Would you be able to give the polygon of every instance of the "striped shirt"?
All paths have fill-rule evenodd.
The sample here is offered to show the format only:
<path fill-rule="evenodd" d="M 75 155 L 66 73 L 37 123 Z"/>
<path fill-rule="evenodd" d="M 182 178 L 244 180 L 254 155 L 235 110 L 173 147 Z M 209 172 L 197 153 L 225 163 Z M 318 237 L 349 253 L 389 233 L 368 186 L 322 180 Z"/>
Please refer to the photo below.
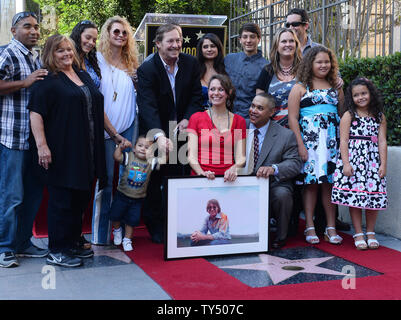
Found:
<path fill-rule="evenodd" d="M 0 143 L 6 147 L 11 149 L 22 150 L 29 150 L 29 145 L 28 141 L 29 135 L 29 112 L 26 108 L 30 95 L 29 88 L 25 88 L 6 95 L 0 95 Z M 40 60 L 20 42 L 13 38 L 0 54 L 0 80 L 13 82 L 23 80 L 36 70 L 40 68 Z"/>

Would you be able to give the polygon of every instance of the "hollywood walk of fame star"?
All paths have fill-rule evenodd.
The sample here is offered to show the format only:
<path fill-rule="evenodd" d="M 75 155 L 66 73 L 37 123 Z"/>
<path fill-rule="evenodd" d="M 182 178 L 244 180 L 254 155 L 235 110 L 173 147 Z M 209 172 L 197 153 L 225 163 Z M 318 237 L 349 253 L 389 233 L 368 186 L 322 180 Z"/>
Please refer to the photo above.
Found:
<path fill-rule="evenodd" d="M 203 31 L 200 30 L 199 33 L 196 33 L 197 39 L 198 40 L 202 38 L 205 34 L 201 32 Z"/>
<path fill-rule="evenodd" d="M 131 259 L 126 255 L 119 249 L 114 247 L 108 246 L 105 247 L 101 246 L 92 245 L 92 249 L 94 252 L 94 256 L 107 256 L 114 259 L 127 263 L 131 263 Z"/>
<path fill-rule="evenodd" d="M 292 260 L 287 259 L 265 254 L 260 254 L 259 257 L 261 262 L 257 263 L 226 266 L 219 267 L 223 269 L 234 269 L 251 270 L 266 271 L 272 280 L 273 284 L 277 284 L 299 273 L 326 274 L 331 275 L 347 276 L 346 274 L 318 266 L 318 265 L 335 257 L 332 256 L 319 258 L 311 258 Z"/>
<path fill-rule="evenodd" d="M 188 36 L 187 36 L 183 38 L 185 44 L 186 43 L 190 43 L 191 38 Z"/>

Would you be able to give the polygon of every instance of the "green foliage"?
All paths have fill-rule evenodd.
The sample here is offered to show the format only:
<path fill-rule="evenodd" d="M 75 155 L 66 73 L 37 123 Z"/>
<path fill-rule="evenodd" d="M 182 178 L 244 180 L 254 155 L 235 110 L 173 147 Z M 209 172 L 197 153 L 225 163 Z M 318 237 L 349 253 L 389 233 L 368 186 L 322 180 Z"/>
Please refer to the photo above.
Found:
<path fill-rule="evenodd" d="M 195 1 L 185 0 L 32 0 L 39 5 L 43 13 L 45 6 L 55 8 L 56 27 L 52 30 L 42 27 L 44 38 L 54 33 L 69 34 L 77 22 L 87 19 L 96 23 L 100 28 L 108 18 L 117 15 L 123 16 L 130 22 L 133 27 L 137 27 L 146 13 L 153 13 L 198 14 L 229 15 L 230 9 L 230 0 L 199 0 Z"/>
<path fill-rule="evenodd" d="M 155 0 L 155 12 L 162 13 L 190 14 L 196 14 L 205 15 L 209 14 L 218 15 L 225 15 L 229 16 L 230 10 L 230 0 L 199 0 L 195 1 L 187 0 Z"/>
<path fill-rule="evenodd" d="M 100 28 L 108 18 L 117 15 L 125 17 L 131 24 L 134 27 L 138 26 L 146 12 L 152 12 L 155 10 L 154 5 L 154 1 L 138 0 L 33 0 L 39 4 L 42 11 L 45 11 L 46 6 L 55 8 L 57 26 L 54 30 L 50 30 L 50 33 L 54 33 L 69 34 L 77 22 L 87 19 L 95 22 Z"/>
<path fill-rule="evenodd" d="M 381 91 L 384 103 L 384 108 L 387 121 L 387 137 L 388 145 L 401 146 L 401 53 L 399 52 L 394 54 L 382 57 L 357 59 L 358 58 L 348 58 L 344 61 L 340 61 L 340 69 L 341 75 L 345 83 L 344 90 L 352 80 L 359 76 L 365 77 L 371 80 L 377 87 Z"/>

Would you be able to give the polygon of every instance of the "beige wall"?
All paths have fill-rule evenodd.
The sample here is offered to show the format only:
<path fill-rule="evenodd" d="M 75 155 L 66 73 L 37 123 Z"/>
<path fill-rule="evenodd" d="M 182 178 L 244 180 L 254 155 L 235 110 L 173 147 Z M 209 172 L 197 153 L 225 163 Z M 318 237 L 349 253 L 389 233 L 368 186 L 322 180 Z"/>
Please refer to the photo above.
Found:
<path fill-rule="evenodd" d="M 378 217 L 375 228 L 376 232 L 385 234 L 401 239 L 401 165 L 401 147 L 392 146 L 388 148 L 387 175 L 386 177 L 387 181 L 387 186 L 388 205 L 387 209 L 378 213 Z M 339 213 L 341 220 L 346 222 L 351 223 L 348 207 L 343 206 L 339 206 Z"/>
<path fill-rule="evenodd" d="M 12 18 L 15 15 L 16 11 L 16 1 L 14 0 L 0 0 L 0 45 L 4 45 L 6 44 L 11 40 L 12 36 L 10 31 Z"/>

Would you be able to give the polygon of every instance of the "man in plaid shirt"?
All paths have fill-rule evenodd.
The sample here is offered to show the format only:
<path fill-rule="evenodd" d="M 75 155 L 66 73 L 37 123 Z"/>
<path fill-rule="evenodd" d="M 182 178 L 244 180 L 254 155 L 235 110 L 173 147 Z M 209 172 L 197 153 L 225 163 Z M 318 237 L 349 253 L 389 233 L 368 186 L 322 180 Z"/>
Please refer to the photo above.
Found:
<path fill-rule="evenodd" d="M 36 248 L 30 241 L 34 219 L 40 205 L 43 188 L 38 184 L 38 180 L 32 177 L 32 171 L 29 167 L 31 159 L 28 140 L 29 134 L 29 113 L 26 107 L 29 100 L 29 88 L 35 82 L 42 79 L 47 75 L 47 71 L 40 68 L 39 59 L 32 50 L 39 38 L 39 25 L 36 15 L 31 12 L 20 12 L 13 17 L 11 31 L 14 39 L 0 52 L 0 267 L 6 267 L 19 266 L 15 254 L 31 257 L 43 257 L 47 255 L 47 250 Z"/>

